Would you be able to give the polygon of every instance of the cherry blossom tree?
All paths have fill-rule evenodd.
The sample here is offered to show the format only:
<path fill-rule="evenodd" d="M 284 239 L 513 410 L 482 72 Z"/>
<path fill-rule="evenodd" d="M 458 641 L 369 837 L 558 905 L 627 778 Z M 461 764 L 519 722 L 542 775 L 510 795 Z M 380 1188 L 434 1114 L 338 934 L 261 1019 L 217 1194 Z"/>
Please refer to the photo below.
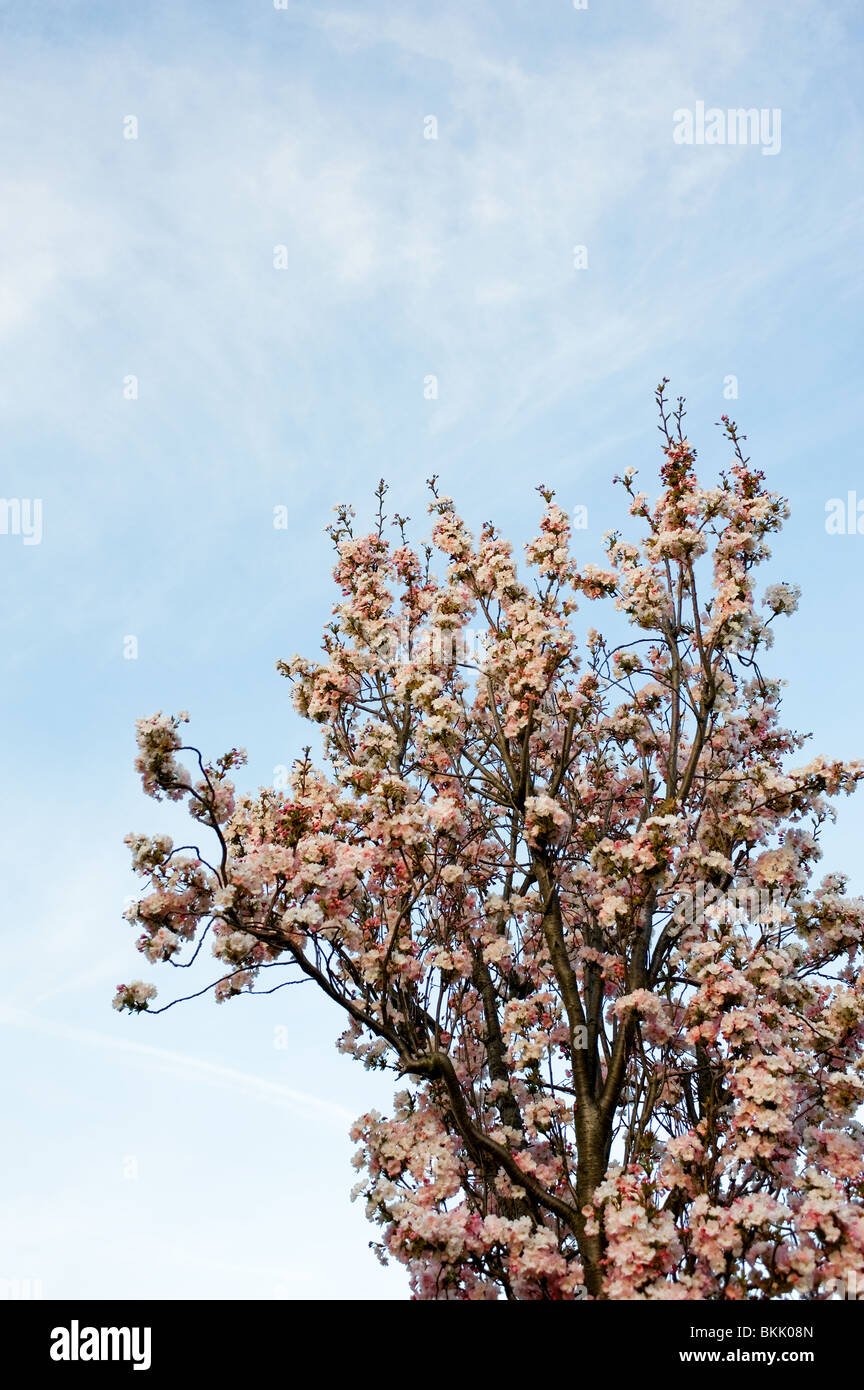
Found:
<path fill-rule="evenodd" d="M 355 534 L 351 507 L 339 507 L 331 530 L 340 595 L 318 659 L 280 662 L 300 713 L 321 727 L 321 767 L 305 749 L 286 787 L 237 796 L 229 775 L 245 758 L 236 748 L 213 763 L 183 740 L 187 713 L 139 720 L 137 767 L 148 795 L 180 802 L 212 837 L 212 854 L 159 837 L 127 837 L 146 889 L 128 912 L 147 960 L 184 967 L 208 941 L 219 963 L 216 1000 L 312 980 L 342 1016 L 341 1051 L 399 1078 L 390 1116 L 367 1112 L 355 1123 L 357 1189 L 380 1233 L 379 1258 L 404 1261 L 416 1298 L 826 1299 L 843 1279 L 864 1279 L 864 1133 L 855 1116 L 864 1096 L 864 905 L 838 873 L 812 880 L 833 798 L 862 781 L 864 765 L 819 757 L 793 765 L 804 740 L 780 723 L 780 684 L 761 670 L 777 616 L 795 611 L 798 590 L 774 583 L 758 598 L 754 578 L 789 510 L 745 456 L 735 423 L 721 420 L 731 462 L 711 487 L 698 482 L 680 400 L 674 408 L 657 388 L 663 451 L 658 500 L 636 491 L 634 468 L 622 476 L 636 541 L 607 533 L 604 568 L 574 558 L 567 517 L 550 492 L 521 577 L 509 543 L 487 522 L 475 538 L 431 479 L 432 542 L 412 549 L 403 517 L 386 518 L 382 483 L 372 533 Z M 577 601 L 611 604 L 615 642 L 576 622 Z M 153 1012 L 154 986 L 138 981 L 119 987 L 114 1007 Z"/>

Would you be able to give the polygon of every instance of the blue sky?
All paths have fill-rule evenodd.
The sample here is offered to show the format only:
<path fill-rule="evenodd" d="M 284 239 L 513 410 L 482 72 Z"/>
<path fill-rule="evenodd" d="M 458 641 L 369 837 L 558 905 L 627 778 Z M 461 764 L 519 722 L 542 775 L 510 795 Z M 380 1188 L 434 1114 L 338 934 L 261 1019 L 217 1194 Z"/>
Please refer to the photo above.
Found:
<path fill-rule="evenodd" d="M 371 510 L 374 483 L 386 476 L 393 506 L 424 526 L 424 479 L 436 472 L 474 524 L 490 516 L 519 543 L 532 533 L 540 481 L 556 488 L 560 505 L 589 507 L 582 557 L 599 560 L 601 535 L 622 517 L 612 475 L 634 464 L 648 489 L 658 462 L 652 389 L 663 374 L 688 398 L 688 424 L 706 474 L 729 462 L 714 423 L 725 410 L 746 430 L 753 459 L 793 504 L 768 577 L 802 584 L 802 611 L 779 632 L 769 669 L 789 679 L 785 714 L 824 753 L 860 757 L 862 537 L 825 534 L 825 502 L 864 487 L 859 436 L 862 193 L 861 22 L 854 3 L 613 3 L 558 0 L 331 5 L 251 3 L 48 4 L 0 6 L 5 81 L 0 103 L 0 405 L 4 429 L 0 497 L 42 500 L 42 543 L 0 533 L 4 742 L 0 877 L 7 966 L 0 994 L 6 1139 L 0 1202 L 0 1279 L 40 1279 L 46 1297 L 405 1298 L 403 1274 L 376 1264 L 362 1210 L 350 1204 L 350 1118 L 373 1106 L 386 1110 L 391 1087 L 334 1052 L 340 1021 L 305 989 L 217 1006 L 205 999 L 157 1018 L 120 1018 L 109 1006 L 115 983 L 139 974 L 166 989 L 177 977 L 138 958 L 121 907 L 135 887 L 122 837 L 128 830 L 179 832 L 179 815 L 144 798 L 132 769 L 136 717 L 188 707 L 196 740 L 211 754 L 246 744 L 245 787 L 268 781 L 308 737 L 274 668 L 276 658 L 315 651 L 332 601 L 325 527 L 340 500 Z M 782 147 L 674 144 L 673 112 L 696 105 L 781 110 Z M 862 805 L 844 801 L 825 856 L 861 889 Z M 288 529 L 273 529 L 275 506 L 289 507 Z M 123 659 L 125 636 L 138 638 L 138 659 Z M 574 270 L 575 245 L 587 247 L 588 268 Z M 438 399 L 424 398 L 426 376 L 438 377 Z M 123 139 L 127 116 L 137 117 L 138 139 Z M 724 399 L 724 381 L 735 375 L 739 399 Z"/>

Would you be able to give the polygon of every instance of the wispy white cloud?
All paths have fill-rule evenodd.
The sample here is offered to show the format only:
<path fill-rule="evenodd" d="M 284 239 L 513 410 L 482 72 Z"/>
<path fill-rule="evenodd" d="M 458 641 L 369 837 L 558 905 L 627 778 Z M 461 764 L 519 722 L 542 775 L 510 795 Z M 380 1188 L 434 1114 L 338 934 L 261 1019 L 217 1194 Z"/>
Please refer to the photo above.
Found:
<path fill-rule="evenodd" d="M 121 50 L 116 72 L 101 53 L 74 71 L 67 66 L 11 83 L 22 103 L 3 144 L 39 119 L 51 129 L 75 113 L 79 142 L 19 140 L 20 164 L 8 156 L 3 204 L 11 213 L 14 280 L 0 325 L 15 353 L 5 397 L 13 413 L 32 407 L 36 343 L 70 427 L 91 438 L 96 411 L 111 435 L 121 429 L 122 411 L 105 409 L 124 372 L 138 369 L 147 410 L 163 410 L 178 387 L 218 418 L 230 419 L 272 461 L 281 447 L 261 405 L 281 391 L 294 424 L 313 421 L 335 388 L 348 409 L 362 411 L 373 365 L 359 363 L 355 389 L 343 377 L 350 334 L 388 335 L 403 343 L 416 368 L 441 375 L 436 430 L 483 416 L 492 435 L 562 399 L 575 381 L 599 380 L 647 356 L 656 343 L 686 336 L 694 319 L 728 316 L 758 288 L 779 284 L 832 227 L 823 198 L 799 201 L 797 177 L 732 148 L 684 152 L 671 144 L 672 110 L 707 94 L 746 89 L 754 101 L 807 100 L 807 61 L 797 52 L 769 82 L 761 68 L 768 21 L 732 0 L 683 23 L 679 8 L 655 7 L 655 26 L 604 45 L 590 27 L 598 20 L 561 9 L 557 44 L 536 55 L 489 52 L 483 14 L 461 8 L 354 11 L 301 6 L 272 23 L 301 22 L 374 66 L 382 53 L 411 62 L 412 89 L 383 82 L 359 120 L 352 96 L 264 61 L 255 80 L 239 55 L 209 55 L 206 74 L 182 59 L 151 66 Z M 723 236 L 722 223 L 781 209 L 794 192 L 795 234 L 777 241 L 774 256 L 752 256 L 752 243 Z M 695 211 L 716 220 L 716 255 L 686 236 Z M 124 143 L 120 127 L 132 87 L 139 95 L 140 139 Z M 439 139 L 423 140 L 423 117 L 440 100 Z M 588 244 L 591 268 L 581 275 L 571 267 L 573 244 Z M 287 246 L 289 269 L 273 270 L 272 247 Z M 89 93 L 99 65 L 99 111 Z M 835 37 L 813 40 L 827 52 Z"/>

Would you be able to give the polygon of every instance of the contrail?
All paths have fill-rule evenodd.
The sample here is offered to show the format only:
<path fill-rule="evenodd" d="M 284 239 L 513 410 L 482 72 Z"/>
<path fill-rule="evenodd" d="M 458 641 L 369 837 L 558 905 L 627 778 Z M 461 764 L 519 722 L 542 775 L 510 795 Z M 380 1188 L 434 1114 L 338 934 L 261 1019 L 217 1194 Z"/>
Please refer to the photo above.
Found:
<path fill-rule="evenodd" d="M 181 1069 L 190 1080 L 242 1090 L 264 1101 L 316 1111 L 329 1118 L 350 1124 L 357 1117 L 346 1108 L 251 1074 L 157 1047 L 39 1018 L 24 1011 L 0 1005 L 0 1024 L 6 1025 L 109 1050 L 121 1051 L 152 1059 L 161 1064 L 168 1064 L 174 1072 Z"/>

